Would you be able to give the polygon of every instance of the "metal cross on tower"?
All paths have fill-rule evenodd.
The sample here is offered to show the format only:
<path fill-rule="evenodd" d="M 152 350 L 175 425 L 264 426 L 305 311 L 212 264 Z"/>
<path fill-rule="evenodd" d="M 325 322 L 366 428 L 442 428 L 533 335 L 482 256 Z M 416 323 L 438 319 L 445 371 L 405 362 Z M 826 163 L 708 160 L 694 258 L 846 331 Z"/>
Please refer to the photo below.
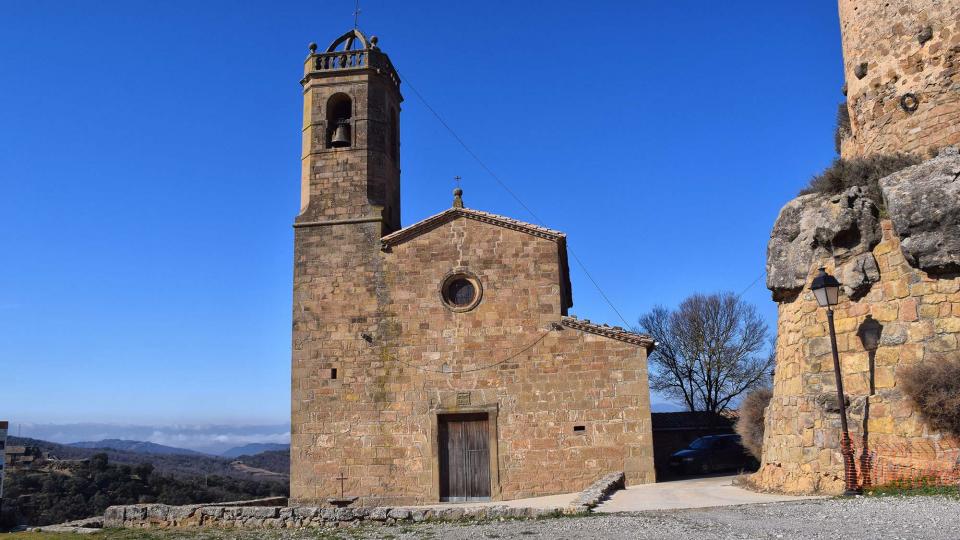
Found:
<path fill-rule="evenodd" d="M 354 29 L 358 28 L 359 22 L 359 17 L 361 12 L 359 0 L 355 0 L 355 9 L 353 13 L 354 15 Z"/>

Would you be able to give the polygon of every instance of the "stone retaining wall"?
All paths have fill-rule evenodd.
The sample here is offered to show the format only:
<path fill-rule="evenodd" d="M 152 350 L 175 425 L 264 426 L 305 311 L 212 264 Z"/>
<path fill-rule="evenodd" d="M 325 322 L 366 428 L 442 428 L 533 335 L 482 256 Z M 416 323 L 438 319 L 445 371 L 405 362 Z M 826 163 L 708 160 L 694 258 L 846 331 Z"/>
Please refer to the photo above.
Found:
<path fill-rule="evenodd" d="M 625 486 L 625 473 L 619 471 L 603 476 L 580 494 L 571 505 L 542 508 L 514 507 L 504 505 L 448 507 L 376 507 L 338 508 L 307 506 L 238 506 L 223 506 L 224 503 L 175 506 L 160 504 L 146 504 L 108 507 L 103 518 L 103 528 L 177 528 L 192 527 L 257 529 L 264 528 L 337 527 L 369 523 L 393 523 L 435 521 L 485 520 L 537 518 L 561 515 L 586 514 L 612 493 Z"/>
<path fill-rule="evenodd" d="M 108 508 L 104 517 L 104 528 L 178 528 L 187 527 L 242 528 L 250 529 L 270 528 L 333 527 L 365 523 L 392 523 L 434 521 L 482 520 L 508 518 L 535 518 L 563 514 L 577 514 L 586 511 L 580 508 L 520 508 L 501 505 L 457 508 L 400 507 L 346 508 L 314 507 L 232 507 L 193 505 L 185 506 L 173 506 L 158 504 L 118 506 Z"/>
<path fill-rule="evenodd" d="M 954 475 L 960 462 L 960 443 L 954 438 L 931 430 L 902 393 L 898 385 L 903 369 L 921 362 L 935 362 L 960 357 L 960 277 L 935 277 L 908 265 L 890 220 L 881 221 L 882 239 L 870 252 L 876 261 L 878 278 L 864 297 L 852 300 L 845 296 L 835 310 L 837 340 L 845 390 L 850 404 L 848 411 L 851 436 L 855 444 L 858 470 L 873 483 L 883 483 L 903 478 Z M 807 287 L 796 299 L 780 301 L 773 398 L 766 411 L 762 466 L 752 481 L 762 489 L 792 493 L 840 493 L 843 489 L 843 465 L 839 447 L 840 429 L 830 342 L 825 311 L 819 307 Z M 857 334 L 868 316 L 882 325 L 881 344 L 873 356 L 865 350 Z M 809 284 L 820 263 L 833 273 L 835 262 L 828 257 L 813 262 L 805 282 Z"/>
<path fill-rule="evenodd" d="M 614 492 L 625 487 L 625 476 L 624 472 L 616 472 L 606 475 L 597 481 L 581 493 L 577 499 L 572 503 L 571 507 L 580 511 L 587 511 L 597 506 Z"/>

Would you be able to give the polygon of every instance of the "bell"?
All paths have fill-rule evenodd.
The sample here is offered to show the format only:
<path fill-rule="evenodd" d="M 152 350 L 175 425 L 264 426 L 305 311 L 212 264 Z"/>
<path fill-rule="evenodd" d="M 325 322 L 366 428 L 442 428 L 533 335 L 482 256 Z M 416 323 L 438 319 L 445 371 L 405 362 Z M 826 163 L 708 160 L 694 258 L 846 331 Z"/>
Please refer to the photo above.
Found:
<path fill-rule="evenodd" d="M 350 146 L 350 132 L 349 134 L 350 127 L 348 119 L 339 121 L 331 140 L 331 147 L 337 148 L 348 147 Z"/>

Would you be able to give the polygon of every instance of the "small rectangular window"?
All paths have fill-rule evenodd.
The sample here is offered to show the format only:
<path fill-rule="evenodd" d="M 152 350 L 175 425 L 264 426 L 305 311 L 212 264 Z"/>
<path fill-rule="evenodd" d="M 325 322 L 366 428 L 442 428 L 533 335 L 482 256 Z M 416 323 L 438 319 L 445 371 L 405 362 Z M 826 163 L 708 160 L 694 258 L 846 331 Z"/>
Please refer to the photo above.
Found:
<path fill-rule="evenodd" d="M 584 425 L 578 425 L 574 426 L 573 431 L 576 433 L 585 433 L 586 429 Z"/>
<path fill-rule="evenodd" d="M 330 373 L 330 378 L 333 380 L 337 379 L 337 368 L 331 368 Z"/>

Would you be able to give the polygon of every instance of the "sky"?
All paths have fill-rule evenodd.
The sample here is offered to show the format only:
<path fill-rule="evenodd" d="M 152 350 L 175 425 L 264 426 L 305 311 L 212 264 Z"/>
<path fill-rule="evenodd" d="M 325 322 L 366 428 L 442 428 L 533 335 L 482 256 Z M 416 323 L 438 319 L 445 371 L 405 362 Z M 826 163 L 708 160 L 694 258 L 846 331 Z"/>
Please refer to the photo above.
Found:
<path fill-rule="evenodd" d="M 288 422 L 293 219 L 299 208 L 301 75 L 309 41 L 325 46 L 353 25 L 353 0 L 311 2 L 135 1 L 64 2 L 7 0 L 0 14 L 0 373 L 0 415 L 15 424 L 272 425 Z M 631 325 L 654 305 L 674 306 L 694 292 L 740 291 L 774 329 L 777 309 L 763 283 L 766 242 L 779 208 L 834 157 L 832 131 L 843 78 L 836 3 L 696 0 L 608 2 L 467 2 L 363 0 L 359 28 L 377 36 L 401 74 L 404 100 L 401 117 L 402 221 L 406 225 L 449 207 L 454 176 L 462 176 L 466 206 L 534 222 L 527 205 L 546 226 L 567 232 L 569 246 L 617 309 L 611 307 L 576 262 L 571 260 L 575 315 L 603 323 Z M 446 132 L 419 95 L 523 202 L 519 204 Z"/>

